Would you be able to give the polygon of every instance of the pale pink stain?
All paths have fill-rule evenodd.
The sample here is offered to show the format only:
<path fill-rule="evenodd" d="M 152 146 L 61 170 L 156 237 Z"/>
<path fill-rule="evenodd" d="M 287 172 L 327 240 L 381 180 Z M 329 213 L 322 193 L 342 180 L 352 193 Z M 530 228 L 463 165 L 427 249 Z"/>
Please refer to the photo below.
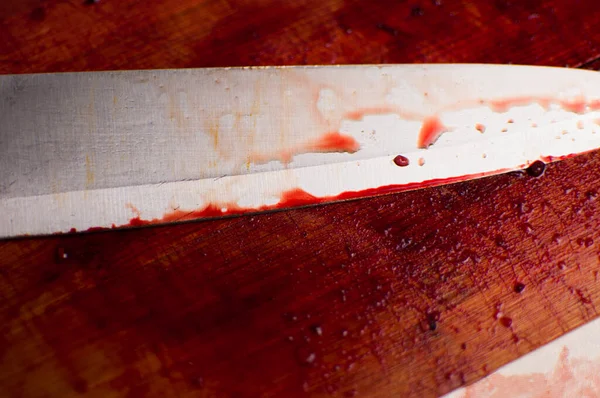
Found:
<path fill-rule="evenodd" d="M 499 373 L 495 373 L 480 381 L 470 386 L 466 387 L 460 396 L 464 398 L 503 398 L 508 397 L 537 398 L 594 397 L 600 396 L 600 358 L 593 360 L 581 358 L 570 359 L 568 347 L 564 347 L 552 372 L 547 374 L 537 373 L 530 373 L 517 375 L 505 376 Z"/>

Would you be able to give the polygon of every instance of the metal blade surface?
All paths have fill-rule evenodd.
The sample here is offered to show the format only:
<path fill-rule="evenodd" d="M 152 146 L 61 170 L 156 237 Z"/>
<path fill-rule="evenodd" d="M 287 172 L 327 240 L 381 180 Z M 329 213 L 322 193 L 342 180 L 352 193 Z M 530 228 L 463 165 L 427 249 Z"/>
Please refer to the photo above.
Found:
<path fill-rule="evenodd" d="M 600 76 L 596 72 L 558 68 L 493 65 L 415 65 L 347 66 L 187 69 L 0 76 L 0 237 L 43 234 L 162 223 L 277 209 L 368 196 L 480 177 L 525 167 L 536 160 L 550 161 L 600 147 Z"/>

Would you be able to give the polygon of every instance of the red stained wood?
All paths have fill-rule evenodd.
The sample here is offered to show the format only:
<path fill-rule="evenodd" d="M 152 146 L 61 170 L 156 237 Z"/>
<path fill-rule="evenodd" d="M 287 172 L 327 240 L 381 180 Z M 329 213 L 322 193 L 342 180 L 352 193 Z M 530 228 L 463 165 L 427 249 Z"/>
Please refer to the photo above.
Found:
<path fill-rule="evenodd" d="M 596 188 L 600 182 L 600 155 L 595 152 L 548 165 L 539 178 L 517 173 L 375 198 L 282 212 L 170 226 L 4 241 L 0 244 L 0 389 L 8 396 L 238 396 L 276 395 L 281 396 L 436 396 L 489 374 L 496 368 L 596 317 L 600 299 L 598 272 L 600 217 Z M 5 0 L 0 7 L 0 73 L 242 65 L 405 62 L 492 62 L 596 67 L 600 49 L 600 4 L 564 0 L 530 1 L 297 1 L 109 1 Z"/>

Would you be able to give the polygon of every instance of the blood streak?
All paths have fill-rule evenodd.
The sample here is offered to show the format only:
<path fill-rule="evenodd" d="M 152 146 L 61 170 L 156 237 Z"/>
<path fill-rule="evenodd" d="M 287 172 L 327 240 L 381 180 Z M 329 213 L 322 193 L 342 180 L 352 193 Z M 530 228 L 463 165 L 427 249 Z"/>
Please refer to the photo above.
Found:
<path fill-rule="evenodd" d="M 443 133 L 447 131 L 447 127 L 443 125 L 439 117 L 435 116 L 431 116 L 424 119 L 420 132 L 417 144 L 419 148 L 426 148 L 435 142 L 439 137 Z"/>
<path fill-rule="evenodd" d="M 588 105 L 590 109 L 595 111 L 600 109 L 600 100 L 593 100 L 589 102 Z"/>
<path fill-rule="evenodd" d="M 529 105 L 533 103 L 537 103 L 544 108 L 548 109 L 553 101 L 547 98 L 529 97 L 517 97 L 515 98 L 511 98 L 496 100 L 492 100 L 487 103 L 493 111 L 498 112 L 507 112 L 510 108 L 518 106 L 524 106 Z"/>
<path fill-rule="evenodd" d="M 130 227 L 140 227 L 165 223 L 189 221 L 204 218 L 212 218 L 237 215 L 288 208 L 302 207 L 324 203 L 345 201 L 360 198 L 378 196 L 423 188 L 459 182 L 501 173 L 508 171 L 510 169 L 502 169 L 492 172 L 484 172 L 448 178 L 427 180 L 422 182 L 390 185 L 357 191 L 347 191 L 338 195 L 319 197 L 313 195 L 299 188 L 286 191 L 281 194 L 280 200 L 277 204 L 253 208 L 243 208 L 234 203 L 224 204 L 210 204 L 200 209 L 188 211 L 180 210 L 170 211 L 160 218 L 145 220 L 138 216 L 131 218 L 127 224 L 117 226 L 113 224 L 110 228 L 104 227 L 91 227 L 86 232 L 105 231 L 111 229 Z"/>
<path fill-rule="evenodd" d="M 211 204 L 201 209 L 189 211 L 178 210 L 167 213 L 161 218 L 146 220 L 134 216 L 124 227 L 136 227 L 161 224 L 161 223 L 188 221 L 203 218 L 210 218 L 244 214 L 288 208 L 301 207 L 329 202 L 337 202 L 367 197 L 377 196 L 428 187 L 458 182 L 503 172 L 508 170 L 499 170 L 495 172 L 473 174 L 450 178 L 436 179 L 415 183 L 391 185 L 357 191 L 347 191 L 335 196 L 317 197 L 299 188 L 286 191 L 281 194 L 280 200 L 277 204 L 255 208 L 242 208 L 235 204 L 219 205 Z M 104 228 L 93 228 L 89 230 L 100 230 Z M 223 212 L 223 208 L 228 209 Z"/>
<path fill-rule="evenodd" d="M 141 213 L 140 213 L 139 209 L 138 209 L 130 203 L 126 203 L 125 207 L 129 209 L 133 212 L 135 216 L 139 218 Z"/>
<path fill-rule="evenodd" d="M 242 214 L 248 211 L 230 202 L 229 204 L 223 204 L 219 205 L 211 204 L 200 210 L 192 211 L 187 211 L 177 210 L 169 212 L 162 217 L 161 221 L 167 222 L 171 222 L 191 220 L 204 217 L 216 217 L 226 215 Z"/>
<path fill-rule="evenodd" d="M 354 121 L 358 121 L 362 120 L 366 116 L 374 115 L 397 114 L 401 113 L 397 108 L 391 107 L 387 107 L 377 107 L 365 108 L 349 112 L 345 114 L 346 119 Z"/>
<path fill-rule="evenodd" d="M 587 103 L 583 97 L 580 97 L 573 100 L 564 100 L 560 102 L 562 108 L 568 111 L 574 112 L 577 113 L 584 113 L 586 109 L 587 105 Z"/>
<path fill-rule="evenodd" d="M 594 151 L 595 151 L 595 149 L 591 149 L 591 150 L 574 153 L 568 155 L 558 156 L 542 156 L 540 157 L 541 161 L 545 163 L 549 163 L 557 161 L 559 161 L 571 158 L 582 154 L 587 153 Z"/>
<path fill-rule="evenodd" d="M 350 191 L 344 192 L 338 195 L 325 197 L 317 197 L 299 188 L 285 192 L 281 197 L 281 201 L 272 207 L 279 208 L 283 208 L 292 207 L 300 205 L 309 205 L 327 202 L 332 202 L 349 200 L 367 197 L 377 196 L 435 186 L 459 182 L 505 172 L 509 169 L 504 169 L 493 172 L 485 172 L 455 177 L 428 180 L 422 182 L 403 184 L 396 184 L 356 191 Z"/>
<path fill-rule="evenodd" d="M 307 149 L 314 151 L 325 152 L 343 152 L 354 153 L 360 149 L 360 145 L 357 140 L 350 136 L 341 134 L 338 132 L 331 132 L 324 135 L 320 138 L 307 146 Z"/>
<path fill-rule="evenodd" d="M 266 163 L 273 160 L 279 160 L 284 163 L 290 163 L 294 155 L 313 152 L 343 152 L 354 153 L 360 149 L 360 145 L 358 141 L 351 136 L 342 134 L 338 132 L 331 132 L 323 134 L 320 138 L 297 147 L 284 149 L 275 154 L 253 154 L 248 159 L 248 163 Z"/>
<path fill-rule="evenodd" d="M 252 211 L 252 209 L 245 209 L 240 207 L 236 204 L 224 204 L 220 205 L 211 204 L 201 209 L 189 211 L 177 210 L 171 211 L 165 214 L 162 218 L 149 220 L 145 220 L 138 216 L 130 219 L 128 226 L 136 227 L 171 222 L 180 222 L 203 218 L 208 218 L 221 217 L 227 215 L 237 215 L 246 213 Z"/>
<path fill-rule="evenodd" d="M 96 232 L 105 231 L 109 229 L 110 228 L 100 227 L 91 227 L 86 230 L 86 232 Z"/>
<path fill-rule="evenodd" d="M 572 99 L 560 100 L 547 97 L 535 97 L 528 96 L 524 97 L 519 97 L 487 101 L 482 101 L 485 103 L 493 110 L 497 112 L 507 112 L 510 108 L 518 106 L 525 106 L 536 103 L 548 110 L 553 103 L 556 104 L 566 111 L 577 113 L 585 113 L 587 109 L 594 111 L 600 109 L 600 100 L 592 100 L 588 102 L 584 97 L 580 96 Z"/>

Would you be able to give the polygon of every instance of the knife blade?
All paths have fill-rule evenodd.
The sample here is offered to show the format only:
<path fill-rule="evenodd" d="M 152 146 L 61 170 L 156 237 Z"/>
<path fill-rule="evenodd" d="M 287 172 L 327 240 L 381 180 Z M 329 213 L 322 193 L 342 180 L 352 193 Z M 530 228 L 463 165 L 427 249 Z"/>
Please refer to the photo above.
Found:
<path fill-rule="evenodd" d="M 533 66 L 461 64 L 363 65 L 182 69 L 34 74 L 0 76 L 0 238 L 132 227 L 237 215 L 361 198 L 472 179 L 529 167 L 542 173 L 544 163 L 598 149 L 600 145 L 600 76 L 593 71 Z"/>

